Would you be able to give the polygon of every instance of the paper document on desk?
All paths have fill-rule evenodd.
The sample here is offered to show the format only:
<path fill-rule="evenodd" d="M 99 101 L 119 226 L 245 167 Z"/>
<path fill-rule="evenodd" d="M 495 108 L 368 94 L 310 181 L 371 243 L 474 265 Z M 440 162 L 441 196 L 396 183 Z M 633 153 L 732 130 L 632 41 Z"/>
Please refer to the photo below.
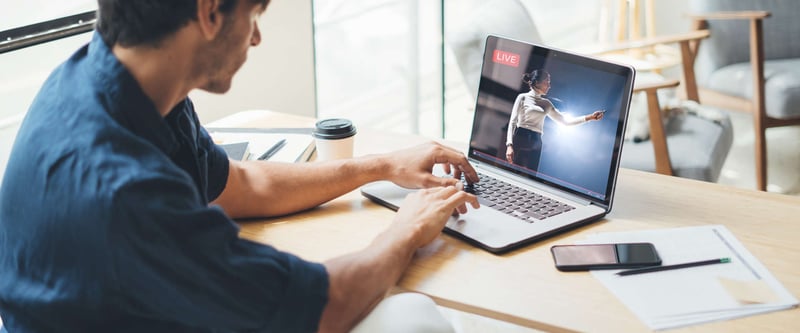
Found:
<path fill-rule="evenodd" d="M 230 142 L 248 142 L 250 151 L 249 160 L 256 160 L 282 139 L 286 139 L 286 144 L 282 147 L 272 156 L 267 160 L 271 161 L 293 163 L 296 162 L 305 162 L 309 160 L 315 149 L 315 145 L 314 138 L 309 134 L 289 132 L 268 132 L 266 129 L 256 133 L 260 129 L 217 129 L 209 128 L 208 130 L 216 144 L 224 144 Z"/>
<path fill-rule="evenodd" d="M 599 280 L 651 329 L 658 330 L 733 318 L 791 308 L 798 306 L 798 301 L 736 238 L 726 227 L 719 225 L 708 226 L 626 232 L 592 234 L 584 243 L 650 242 L 654 244 L 665 265 L 669 265 L 718 258 L 731 258 L 731 263 L 710 265 L 635 275 L 623 276 L 616 275 L 619 270 L 596 270 L 591 273 Z"/>

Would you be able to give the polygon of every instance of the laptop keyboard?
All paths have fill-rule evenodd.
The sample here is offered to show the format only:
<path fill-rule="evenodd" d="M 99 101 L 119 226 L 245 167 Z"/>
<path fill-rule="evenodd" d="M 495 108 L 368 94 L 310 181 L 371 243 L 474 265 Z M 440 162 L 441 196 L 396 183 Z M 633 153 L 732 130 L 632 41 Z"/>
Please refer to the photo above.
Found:
<path fill-rule="evenodd" d="M 504 213 L 521 219 L 531 223 L 541 220 L 575 209 L 575 207 L 541 195 L 534 192 L 499 180 L 484 174 L 479 174 L 481 181 L 471 185 L 461 178 L 465 185 L 465 191 L 477 195 L 480 205 L 491 207 Z"/>

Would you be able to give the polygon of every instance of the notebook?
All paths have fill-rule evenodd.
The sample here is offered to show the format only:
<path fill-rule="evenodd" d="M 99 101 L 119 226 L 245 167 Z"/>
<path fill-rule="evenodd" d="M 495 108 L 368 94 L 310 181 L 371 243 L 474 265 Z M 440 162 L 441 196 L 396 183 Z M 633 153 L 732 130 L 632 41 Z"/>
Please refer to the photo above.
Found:
<path fill-rule="evenodd" d="M 218 144 L 225 151 L 229 158 L 235 160 L 239 161 L 247 159 L 250 155 L 249 150 L 249 142 L 235 142 L 231 143 Z"/>
<path fill-rule="evenodd" d="M 476 192 L 483 207 L 451 218 L 443 231 L 493 253 L 501 253 L 601 219 L 611 210 L 635 74 L 633 68 L 548 47 L 491 35 L 487 39 L 467 158 L 481 175 L 481 181 L 468 189 Z M 387 182 L 374 182 L 361 187 L 361 192 L 365 197 L 396 210 L 405 196 L 412 191 Z M 549 87 L 543 95 L 540 91 L 527 107 L 524 94 L 531 92 L 526 75 L 534 71 L 541 75 L 535 86 L 541 91 L 545 82 L 543 72 L 549 72 Z M 603 119 L 564 126 L 553 119 L 580 119 L 602 109 Z M 510 140 L 517 156 L 509 161 L 507 154 Z M 493 183 L 506 189 L 484 190 Z M 433 171 L 444 177 L 448 177 L 438 167 Z M 511 117 L 515 104 L 518 111 Z M 538 208 L 546 200 L 544 210 Z"/>

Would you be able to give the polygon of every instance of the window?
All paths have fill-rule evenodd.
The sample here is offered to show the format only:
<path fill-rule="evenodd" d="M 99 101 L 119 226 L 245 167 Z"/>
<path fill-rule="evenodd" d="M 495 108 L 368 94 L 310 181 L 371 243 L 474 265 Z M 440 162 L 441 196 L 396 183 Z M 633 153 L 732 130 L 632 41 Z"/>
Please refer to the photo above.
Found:
<path fill-rule="evenodd" d="M 530 41 L 543 42 L 559 48 L 569 48 L 597 41 L 603 1 L 566 0 L 555 6 L 544 0 L 313 0 L 317 94 L 317 114 L 318 118 L 343 117 L 352 119 L 356 125 L 468 142 L 471 125 L 481 57 L 483 34 L 488 32 Z"/>
<path fill-rule="evenodd" d="M 3 9 L 0 13 L 0 31 L 4 31 L 12 29 L 35 24 L 60 18 L 96 10 L 97 4 L 97 0 L 73 0 L 67 1 L 45 0 L 27 0 L 23 1 L 10 1 L 5 4 Z"/>
<path fill-rule="evenodd" d="M 401 0 L 314 0 L 315 49 L 317 93 L 317 109 L 319 118 L 344 117 L 352 119 L 357 126 L 362 126 L 435 136 L 442 136 L 442 110 L 441 1 Z"/>

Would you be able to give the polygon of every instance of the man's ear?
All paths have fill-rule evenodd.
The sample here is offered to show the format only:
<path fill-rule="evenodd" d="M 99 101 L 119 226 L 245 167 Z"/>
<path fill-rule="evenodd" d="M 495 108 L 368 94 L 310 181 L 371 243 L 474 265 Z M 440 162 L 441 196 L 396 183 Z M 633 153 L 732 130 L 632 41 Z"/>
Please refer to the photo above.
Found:
<path fill-rule="evenodd" d="M 215 38 L 220 31 L 223 25 L 224 16 L 219 9 L 222 0 L 197 0 L 197 22 L 200 29 L 206 39 L 211 40 Z"/>

